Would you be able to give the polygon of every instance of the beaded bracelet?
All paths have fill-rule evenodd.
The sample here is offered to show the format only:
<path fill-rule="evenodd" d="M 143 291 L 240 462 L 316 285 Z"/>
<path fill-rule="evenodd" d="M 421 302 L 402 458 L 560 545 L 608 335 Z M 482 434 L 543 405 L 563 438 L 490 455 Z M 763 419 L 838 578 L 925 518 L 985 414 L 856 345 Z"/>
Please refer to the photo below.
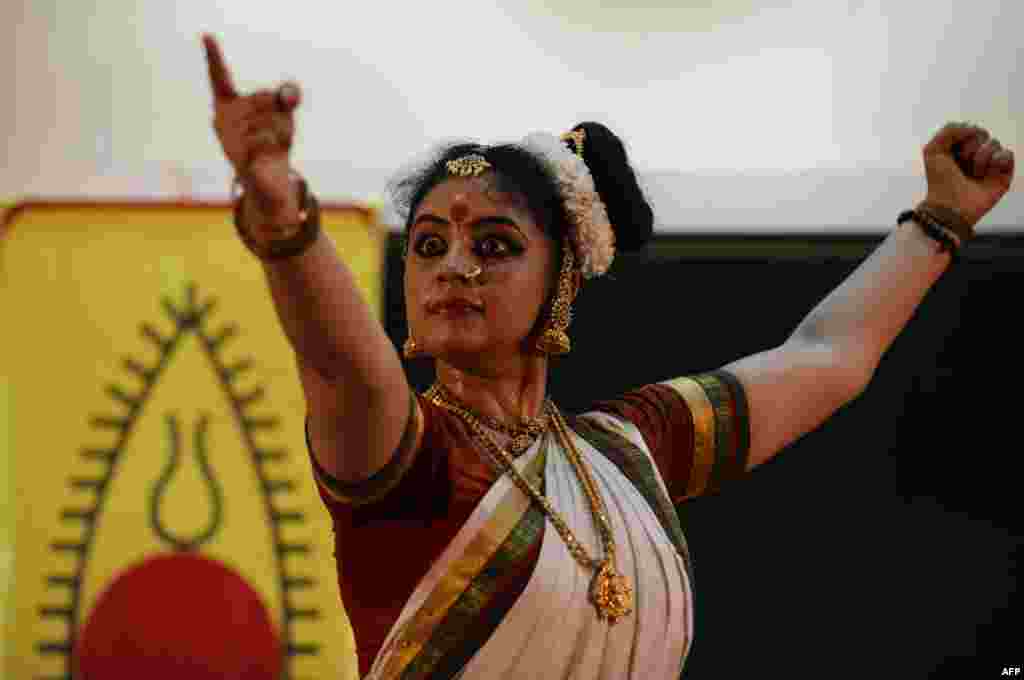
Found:
<path fill-rule="evenodd" d="M 956 235 L 961 245 L 974 238 L 975 232 L 973 228 L 957 211 L 943 206 L 923 201 L 916 207 L 917 211 L 930 218 L 949 231 Z"/>
<path fill-rule="evenodd" d="M 956 261 L 959 248 L 953 232 L 935 219 L 919 210 L 915 209 L 901 212 L 897 219 L 897 224 L 901 225 L 908 220 L 912 220 L 929 236 L 941 244 L 938 253 L 951 251 L 951 257 Z"/>
<path fill-rule="evenodd" d="M 300 195 L 300 222 L 297 232 L 288 237 L 270 240 L 269 243 L 261 243 L 252 237 L 248 230 L 243 225 L 243 209 L 244 193 L 236 194 L 233 211 L 234 223 L 239 237 L 250 252 L 263 261 L 275 261 L 294 257 L 306 251 L 316 240 L 320 231 L 320 212 L 319 203 L 309 190 L 306 181 L 297 175 L 293 175 L 299 183 Z"/>

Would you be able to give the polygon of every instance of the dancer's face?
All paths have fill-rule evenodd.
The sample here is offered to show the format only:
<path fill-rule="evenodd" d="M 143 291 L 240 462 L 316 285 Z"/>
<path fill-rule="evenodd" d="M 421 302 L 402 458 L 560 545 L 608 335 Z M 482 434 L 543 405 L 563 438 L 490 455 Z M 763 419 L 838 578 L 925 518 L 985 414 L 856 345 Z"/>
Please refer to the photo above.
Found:
<path fill-rule="evenodd" d="M 408 238 L 405 280 L 405 296 L 410 334 L 429 355 L 457 366 L 526 351 L 526 340 L 531 337 L 543 308 L 558 278 L 557 244 L 536 221 L 522 196 L 497 192 L 492 171 L 476 177 L 454 177 L 434 187 L 416 208 Z M 481 309 L 458 313 L 440 313 L 430 310 L 432 303 L 450 296 L 462 297 L 480 305 Z M 484 272 L 467 281 L 459 274 L 473 272 L 479 266 Z"/>

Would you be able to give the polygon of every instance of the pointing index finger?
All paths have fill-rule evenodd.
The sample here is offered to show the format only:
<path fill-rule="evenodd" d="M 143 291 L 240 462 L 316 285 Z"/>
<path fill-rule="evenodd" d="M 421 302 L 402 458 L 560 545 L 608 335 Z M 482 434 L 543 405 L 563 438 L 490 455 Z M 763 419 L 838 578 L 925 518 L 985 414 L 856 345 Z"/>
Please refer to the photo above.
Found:
<path fill-rule="evenodd" d="M 210 82 L 215 98 L 231 99 L 238 96 L 233 84 L 230 72 L 226 64 L 216 39 L 211 35 L 203 34 L 203 43 L 205 48 Z"/>

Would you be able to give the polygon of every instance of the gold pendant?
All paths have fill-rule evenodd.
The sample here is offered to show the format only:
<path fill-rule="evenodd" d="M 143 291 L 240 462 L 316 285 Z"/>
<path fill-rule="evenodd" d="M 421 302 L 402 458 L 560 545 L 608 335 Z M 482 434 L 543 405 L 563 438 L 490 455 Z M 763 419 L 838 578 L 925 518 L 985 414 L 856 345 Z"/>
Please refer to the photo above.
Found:
<path fill-rule="evenodd" d="M 615 624 L 619 618 L 626 616 L 632 612 L 632 594 L 631 589 L 625 577 L 616 573 L 613 566 L 610 562 L 606 562 L 596 573 L 592 582 L 590 590 L 590 598 L 597 610 L 599 619 L 608 619 L 610 624 Z"/>
<path fill-rule="evenodd" d="M 510 446 L 512 451 L 516 456 L 526 450 L 532 444 L 530 434 L 520 434 L 512 439 Z"/>

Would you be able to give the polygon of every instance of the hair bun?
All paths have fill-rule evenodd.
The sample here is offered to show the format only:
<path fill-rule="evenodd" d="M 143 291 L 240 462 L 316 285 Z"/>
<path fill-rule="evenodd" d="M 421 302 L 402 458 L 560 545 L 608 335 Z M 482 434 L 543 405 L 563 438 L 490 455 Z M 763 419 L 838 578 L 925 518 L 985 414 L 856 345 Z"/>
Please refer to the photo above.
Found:
<path fill-rule="evenodd" d="M 595 122 L 583 122 L 574 126 L 572 130 L 584 130 L 586 137 L 583 147 L 583 158 L 593 178 L 596 189 L 605 205 L 616 239 L 616 249 L 621 252 L 640 250 L 653 236 L 654 215 L 651 205 L 640 186 L 634 170 L 629 161 L 625 147 L 621 139 L 603 124 Z M 575 147 L 571 141 L 566 141 L 567 146 L 575 152 Z"/>

